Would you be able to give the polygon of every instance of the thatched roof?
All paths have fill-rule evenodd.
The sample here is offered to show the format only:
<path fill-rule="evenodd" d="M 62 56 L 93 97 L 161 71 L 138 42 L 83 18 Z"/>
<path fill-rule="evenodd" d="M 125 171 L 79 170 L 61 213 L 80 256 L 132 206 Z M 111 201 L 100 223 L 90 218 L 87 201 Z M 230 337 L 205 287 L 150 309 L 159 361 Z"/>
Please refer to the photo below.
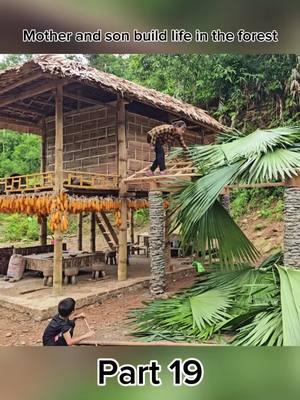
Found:
<path fill-rule="evenodd" d="M 116 76 L 87 66 L 80 62 L 69 60 L 61 56 L 53 55 L 45 55 L 36 57 L 20 66 L 0 72 L 0 128 L 8 126 L 13 123 L 25 126 L 26 120 L 30 131 L 32 125 L 38 125 L 43 117 L 53 115 L 54 105 L 53 89 L 50 84 L 57 78 L 66 82 L 66 90 L 73 93 L 84 93 L 86 99 L 93 101 L 111 102 L 119 97 L 126 99 L 131 102 L 133 113 L 136 109 L 140 111 L 142 106 L 146 106 L 145 113 L 153 111 L 151 117 L 160 112 L 165 112 L 184 119 L 195 125 L 200 125 L 215 131 L 223 131 L 227 129 L 203 110 L 155 90 L 147 88 Z M 18 98 L 19 94 L 31 90 L 33 94 L 30 98 Z M 48 92 L 38 93 L 38 88 L 44 85 L 49 87 Z M 74 108 L 74 103 L 66 103 L 66 110 Z M 164 114 L 160 114 L 160 119 L 164 120 Z M 14 96 L 18 101 L 11 102 Z"/>

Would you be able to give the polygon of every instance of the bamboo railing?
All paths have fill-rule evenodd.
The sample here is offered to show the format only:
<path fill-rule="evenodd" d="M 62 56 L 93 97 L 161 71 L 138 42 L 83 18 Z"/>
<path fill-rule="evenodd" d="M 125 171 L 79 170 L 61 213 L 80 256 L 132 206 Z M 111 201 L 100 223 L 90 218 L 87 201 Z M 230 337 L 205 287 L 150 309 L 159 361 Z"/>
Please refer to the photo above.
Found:
<path fill-rule="evenodd" d="M 48 172 L 38 173 L 26 175 L 22 175 L 0 178 L 0 191 L 7 194 L 12 193 L 35 192 L 48 190 L 52 190 L 54 187 L 54 171 L 50 171 Z M 64 188 L 98 190 L 118 190 L 119 180 L 118 175 L 110 175 L 86 172 L 70 171 L 65 170 L 63 173 L 63 184 Z"/>

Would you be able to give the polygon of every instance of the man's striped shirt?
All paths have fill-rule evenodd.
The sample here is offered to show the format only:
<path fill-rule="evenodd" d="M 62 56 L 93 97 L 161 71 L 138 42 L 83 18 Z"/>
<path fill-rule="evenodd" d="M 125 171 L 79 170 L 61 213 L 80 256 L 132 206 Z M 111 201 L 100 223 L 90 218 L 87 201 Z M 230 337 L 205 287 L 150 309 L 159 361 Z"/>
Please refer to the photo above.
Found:
<path fill-rule="evenodd" d="M 175 142 L 178 141 L 182 147 L 186 150 L 188 149 L 184 141 L 182 134 L 175 132 L 176 128 L 172 125 L 168 124 L 164 124 L 164 125 L 157 126 L 152 129 L 148 132 L 151 138 L 151 142 L 150 142 L 154 147 L 158 138 L 162 144 L 174 145 Z"/>

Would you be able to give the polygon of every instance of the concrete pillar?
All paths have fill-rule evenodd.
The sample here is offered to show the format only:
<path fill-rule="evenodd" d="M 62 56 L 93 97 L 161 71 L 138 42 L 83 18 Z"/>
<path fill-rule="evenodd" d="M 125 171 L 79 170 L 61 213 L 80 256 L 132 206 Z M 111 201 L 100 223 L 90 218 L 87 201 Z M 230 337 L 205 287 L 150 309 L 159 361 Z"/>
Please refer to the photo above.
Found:
<path fill-rule="evenodd" d="M 165 220 L 164 222 L 165 212 L 163 206 L 163 199 L 160 191 L 149 191 L 149 203 L 150 225 L 149 245 L 150 251 L 151 272 L 150 291 L 153 296 L 158 296 L 164 293 L 166 286 L 166 278 L 165 257 L 164 253 L 165 239 Z"/>
<path fill-rule="evenodd" d="M 220 197 L 220 202 L 222 206 L 226 209 L 229 214 L 230 212 L 230 194 L 229 192 L 225 194 L 221 194 Z"/>
<path fill-rule="evenodd" d="M 173 267 L 171 261 L 171 245 L 169 232 L 170 228 L 170 215 L 167 209 L 165 212 L 165 246 L 164 250 L 165 262 L 165 266 L 167 271 L 173 271 Z"/>
<path fill-rule="evenodd" d="M 300 187 L 291 187 L 285 189 L 284 200 L 285 207 L 284 214 L 284 265 L 297 268 L 300 268 Z"/>

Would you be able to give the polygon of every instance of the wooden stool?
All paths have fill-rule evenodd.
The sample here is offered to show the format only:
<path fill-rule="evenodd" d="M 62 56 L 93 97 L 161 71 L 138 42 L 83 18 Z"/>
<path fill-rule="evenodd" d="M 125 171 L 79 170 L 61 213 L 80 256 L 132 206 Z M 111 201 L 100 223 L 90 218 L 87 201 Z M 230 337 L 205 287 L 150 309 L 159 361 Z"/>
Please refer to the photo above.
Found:
<path fill-rule="evenodd" d="M 117 265 L 116 256 L 116 250 L 110 250 L 112 251 L 107 251 L 105 254 L 105 262 L 107 265 L 110 261 L 110 265 Z"/>
<path fill-rule="evenodd" d="M 105 271 L 103 269 L 103 265 L 101 264 L 93 264 L 92 267 L 92 279 L 98 280 L 100 278 L 104 278 L 106 274 L 105 275 Z"/>
<path fill-rule="evenodd" d="M 76 276 L 78 275 L 79 271 L 80 270 L 76 267 L 69 267 L 71 268 L 66 268 L 64 271 L 64 283 L 66 286 L 69 282 L 73 285 L 75 285 L 77 281 Z"/>

